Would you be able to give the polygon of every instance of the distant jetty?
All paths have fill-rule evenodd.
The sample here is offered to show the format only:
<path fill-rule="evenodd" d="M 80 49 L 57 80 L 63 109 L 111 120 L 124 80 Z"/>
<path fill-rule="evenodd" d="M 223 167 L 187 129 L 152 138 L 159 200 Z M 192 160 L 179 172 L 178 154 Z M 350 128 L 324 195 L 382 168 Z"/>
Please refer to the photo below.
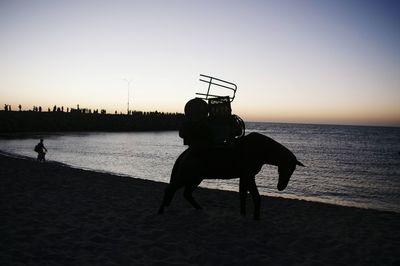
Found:
<path fill-rule="evenodd" d="M 177 113 L 149 112 L 140 112 L 136 111 L 132 112 L 128 115 L 124 114 L 87 113 L 81 112 L 64 112 L 60 111 L 52 112 L 24 111 L 0 111 L 0 133 L 29 132 L 52 132 L 75 131 L 109 131 L 113 132 L 124 131 L 158 131 L 177 130 L 179 127 L 183 118 L 183 114 Z"/>

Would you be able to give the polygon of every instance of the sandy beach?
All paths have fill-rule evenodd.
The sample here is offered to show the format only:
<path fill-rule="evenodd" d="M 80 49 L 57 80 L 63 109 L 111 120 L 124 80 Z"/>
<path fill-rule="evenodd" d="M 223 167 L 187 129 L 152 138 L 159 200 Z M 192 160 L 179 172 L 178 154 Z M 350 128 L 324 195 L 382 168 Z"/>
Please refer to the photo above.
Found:
<path fill-rule="evenodd" d="M 55 163 L 38 163 L 32 160 L 0 156 L 0 191 L 1 218 L 0 227 L 0 265 L 400 265 L 400 214 L 301 201 L 267 197 L 262 198 L 261 221 L 252 220 L 251 196 L 248 200 L 248 217 L 240 217 L 238 193 L 206 189 L 199 189 L 193 194 L 204 209 L 200 211 L 193 210 L 179 192 L 163 216 L 157 213 L 166 184 L 71 168 Z"/>

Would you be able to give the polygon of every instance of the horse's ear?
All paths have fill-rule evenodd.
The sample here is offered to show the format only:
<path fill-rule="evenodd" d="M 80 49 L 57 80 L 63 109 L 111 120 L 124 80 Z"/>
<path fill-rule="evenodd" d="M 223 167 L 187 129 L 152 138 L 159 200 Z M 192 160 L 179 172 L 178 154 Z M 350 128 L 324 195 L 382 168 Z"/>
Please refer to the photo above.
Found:
<path fill-rule="evenodd" d="M 297 161 L 296 164 L 297 165 L 304 167 L 306 166 L 299 161 Z"/>

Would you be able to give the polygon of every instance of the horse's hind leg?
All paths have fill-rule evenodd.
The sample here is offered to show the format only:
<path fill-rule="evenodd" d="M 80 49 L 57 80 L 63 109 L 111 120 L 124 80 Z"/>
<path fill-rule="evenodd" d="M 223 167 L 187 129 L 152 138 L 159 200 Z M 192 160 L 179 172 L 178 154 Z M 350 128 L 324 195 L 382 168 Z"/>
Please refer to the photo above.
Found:
<path fill-rule="evenodd" d="M 248 189 L 247 180 L 243 178 L 240 178 L 239 185 L 240 204 L 240 214 L 244 216 L 246 215 L 246 203 L 247 193 Z"/>
<path fill-rule="evenodd" d="M 202 179 L 191 184 L 186 185 L 184 191 L 184 196 L 187 201 L 196 209 L 201 209 L 201 206 L 197 203 L 193 197 L 192 193 L 198 186 L 201 183 Z"/>
<path fill-rule="evenodd" d="M 168 207 L 170 204 L 177 189 L 170 184 L 169 184 L 165 190 L 164 195 L 164 197 L 162 203 L 158 212 L 159 214 L 163 214 L 164 210 L 164 207 Z"/>
<path fill-rule="evenodd" d="M 260 218 L 261 197 L 258 191 L 255 181 L 254 177 L 253 179 L 250 180 L 248 184 L 248 188 L 252 197 L 254 205 L 254 218 L 255 220 L 259 220 Z"/>

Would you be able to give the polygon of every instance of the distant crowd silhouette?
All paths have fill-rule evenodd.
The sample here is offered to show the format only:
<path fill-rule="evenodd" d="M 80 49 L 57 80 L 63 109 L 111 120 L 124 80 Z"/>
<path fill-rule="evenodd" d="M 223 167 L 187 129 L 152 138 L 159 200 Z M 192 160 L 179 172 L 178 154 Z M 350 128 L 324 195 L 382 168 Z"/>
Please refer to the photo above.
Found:
<path fill-rule="evenodd" d="M 79 103 L 76 108 L 69 107 L 65 108 L 63 107 L 65 106 L 60 106 L 54 105 L 53 108 L 48 107 L 46 112 L 70 113 L 93 114 L 104 114 L 127 115 L 142 115 L 149 116 L 156 115 L 154 116 L 163 115 L 181 115 L 180 113 L 160 112 L 156 111 L 142 112 L 144 111 L 129 110 L 127 114 L 120 112 L 116 111 L 112 113 L 107 113 L 107 109 L 98 109 L 84 108 L 80 108 Z M 24 110 L 22 110 L 22 104 L 18 105 L 18 111 L 23 112 L 44 112 L 44 109 L 40 106 L 33 106 L 32 109 Z M 4 111 L 9 112 L 13 111 L 11 105 L 5 103 L 4 107 Z"/>
<path fill-rule="evenodd" d="M 23 109 L 22 105 L 18 105 L 18 110 L 13 110 L 11 105 L 5 103 L 4 110 L 0 110 L 0 132 L 4 133 L 21 132 L 48 131 L 52 132 L 57 131 L 149 131 L 172 130 L 178 130 L 184 115 L 180 113 L 173 113 L 154 111 L 147 112 L 145 111 L 130 111 L 127 113 L 117 112 L 107 113 L 106 109 L 98 109 L 82 108 L 79 104 L 75 107 L 54 106 L 46 109 L 41 106 L 34 106 L 30 110 Z"/>
<path fill-rule="evenodd" d="M 76 108 L 60 106 L 54 105 L 53 108 L 48 107 L 47 110 L 48 113 L 52 112 L 55 113 L 68 113 L 91 114 L 109 114 L 120 115 L 143 116 L 158 116 L 163 115 L 172 116 L 176 115 L 177 116 L 181 116 L 182 114 L 177 112 L 173 113 L 169 112 L 149 111 L 144 111 L 128 110 L 128 114 L 116 111 L 112 113 L 107 113 L 107 109 L 100 109 L 80 108 L 79 103 Z M 41 106 L 33 106 L 32 109 L 22 110 L 22 106 L 21 103 L 18 107 L 18 112 L 38 112 L 40 113 L 45 111 Z M 8 104 L 4 104 L 4 111 L 8 112 L 12 112 L 12 106 Z"/>

